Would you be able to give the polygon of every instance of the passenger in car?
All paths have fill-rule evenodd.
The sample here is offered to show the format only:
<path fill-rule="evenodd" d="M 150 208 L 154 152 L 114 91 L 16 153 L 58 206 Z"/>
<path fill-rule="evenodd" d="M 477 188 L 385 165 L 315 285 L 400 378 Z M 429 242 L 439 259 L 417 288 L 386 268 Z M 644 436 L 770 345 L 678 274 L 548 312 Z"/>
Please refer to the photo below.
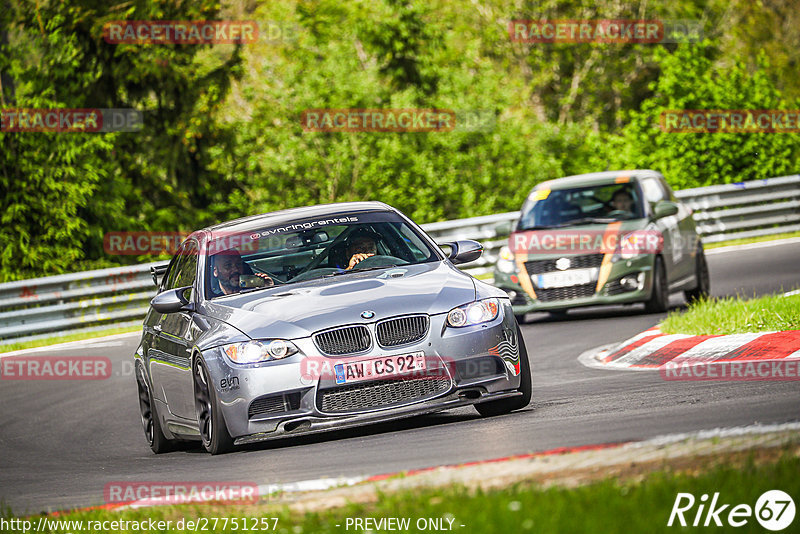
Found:
<path fill-rule="evenodd" d="M 213 276 L 219 287 L 219 292 L 214 287 L 215 292 L 226 295 L 241 292 L 240 279 L 242 275 L 254 275 L 264 279 L 266 286 L 271 286 L 275 284 L 270 276 L 264 273 L 254 273 L 250 267 L 245 264 L 239 252 L 235 249 L 229 249 L 216 254 L 211 257 L 213 268 Z"/>

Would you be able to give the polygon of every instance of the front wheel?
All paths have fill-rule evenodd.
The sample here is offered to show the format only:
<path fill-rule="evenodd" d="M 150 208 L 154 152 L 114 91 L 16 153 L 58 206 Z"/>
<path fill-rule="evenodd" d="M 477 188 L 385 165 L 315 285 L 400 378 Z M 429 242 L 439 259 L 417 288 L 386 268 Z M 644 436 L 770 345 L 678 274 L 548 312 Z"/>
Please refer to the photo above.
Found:
<path fill-rule="evenodd" d="M 518 390 L 523 394 L 519 396 L 476 404 L 474 406 L 480 415 L 484 417 L 488 417 L 506 414 L 512 411 L 524 408 L 530 403 L 532 392 L 532 383 L 530 365 L 526 348 L 518 325 L 516 332 L 519 345 L 520 369 L 521 382 Z"/>
<path fill-rule="evenodd" d="M 228 432 L 213 385 L 208 379 L 209 375 L 206 365 L 200 356 L 194 358 L 193 367 L 195 402 L 200 434 L 203 446 L 206 451 L 214 455 L 226 452 L 233 448 L 233 441 Z"/>
<path fill-rule="evenodd" d="M 137 366 L 136 378 L 141 418 L 146 439 L 152 451 L 156 454 L 168 452 L 174 448 L 175 442 L 166 438 L 161 428 L 161 424 L 157 413 L 157 409 L 148 385 L 147 379 L 141 367 Z"/>
<path fill-rule="evenodd" d="M 692 303 L 698 300 L 704 299 L 708 297 L 710 293 L 710 276 L 708 266 L 702 246 L 698 248 L 696 259 L 696 270 L 695 274 L 697 282 L 696 288 L 683 292 L 687 302 Z"/>
<path fill-rule="evenodd" d="M 653 269 L 653 280 L 651 296 L 645 304 L 645 310 L 649 313 L 660 313 L 668 310 L 669 298 L 668 283 L 666 270 L 661 257 L 656 257 Z"/>

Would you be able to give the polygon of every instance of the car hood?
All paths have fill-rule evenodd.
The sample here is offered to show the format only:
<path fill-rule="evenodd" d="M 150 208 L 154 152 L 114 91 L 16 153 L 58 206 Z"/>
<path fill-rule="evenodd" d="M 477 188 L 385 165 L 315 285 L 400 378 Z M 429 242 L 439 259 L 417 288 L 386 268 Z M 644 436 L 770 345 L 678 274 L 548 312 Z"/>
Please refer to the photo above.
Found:
<path fill-rule="evenodd" d="M 448 262 L 436 262 L 383 269 L 297 283 L 203 302 L 200 312 L 224 321 L 254 339 L 276 337 L 291 339 L 306 337 L 314 332 L 339 325 L 371 322 L 402 314 L 417 313 L 437 314 L 446 312 L 455 307 L 475 300 L 476 290 L 472 278 L 456 269 Z M 361 317 L 363 311 L 374 311 L 374 317 L 367 320 Z"/>
<path fill-rule="evenodd" d="M 537 230 L 515 231 L 509 236 L 508 245 L 510 249 L 516 253 L 527 251 L 527 259 L 547 259 L 608 252 L 601 247 L 594 247 L 599 237 L 599 243 L 618 243 L 620 237 L 634 231 L 641 230 L 656 230 L 655 226 L 646 218 L 619 221 L 615 223 L 579 225 L 559 228 Z M 582 236 L 590 239 L 590 244 L 583 246 L 558 246 L 556 237 L 563 237 L 565 245 L 571 239 L 579 240 Z M 603 241 L 609 234 L 614 234 L 615 239 L 608 241 Z"/>

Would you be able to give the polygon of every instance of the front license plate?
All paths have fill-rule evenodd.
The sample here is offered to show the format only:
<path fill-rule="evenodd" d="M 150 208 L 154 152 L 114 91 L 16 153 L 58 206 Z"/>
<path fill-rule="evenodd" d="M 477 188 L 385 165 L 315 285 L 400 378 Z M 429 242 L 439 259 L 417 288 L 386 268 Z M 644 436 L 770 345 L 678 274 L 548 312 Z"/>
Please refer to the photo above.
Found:
<path fill-rule="evenodd" d="M 536 284 L 540 288 L 544 289 L 588 284 L 596 280 L 599 272 L 597 268 L 589 268 L 587 269 L 578 269 L 560 272 L 554 272 L 531 276 Z"/>
<path fill-rule="evenodd" d="M 340 363 L 334 366 L 335 375 L 337 384 L 343 384 L 361 381 L 388 378 L 416 373 L 426 370 L 426 363 L 423 351 L 413 353 Z"/>

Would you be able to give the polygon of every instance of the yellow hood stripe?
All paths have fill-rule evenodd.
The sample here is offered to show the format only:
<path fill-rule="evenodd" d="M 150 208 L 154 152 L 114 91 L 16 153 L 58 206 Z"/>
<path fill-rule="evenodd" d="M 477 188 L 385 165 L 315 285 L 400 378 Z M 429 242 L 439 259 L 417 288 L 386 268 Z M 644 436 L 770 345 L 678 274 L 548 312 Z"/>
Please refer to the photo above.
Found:
<path fill-rule="evenodd" d="M 601 265 L 595 292 L 598 292 L 606 284 L 612 268 L 612 263 L 611 261 L 614 251 L 612 250 L 605 253 Z M 607 226 L 603 236 L 603 243 L 609 243 L 608 239 L 613 235 L 617 234 L 621 225 L 621 222 L 614 222 Z"/>

